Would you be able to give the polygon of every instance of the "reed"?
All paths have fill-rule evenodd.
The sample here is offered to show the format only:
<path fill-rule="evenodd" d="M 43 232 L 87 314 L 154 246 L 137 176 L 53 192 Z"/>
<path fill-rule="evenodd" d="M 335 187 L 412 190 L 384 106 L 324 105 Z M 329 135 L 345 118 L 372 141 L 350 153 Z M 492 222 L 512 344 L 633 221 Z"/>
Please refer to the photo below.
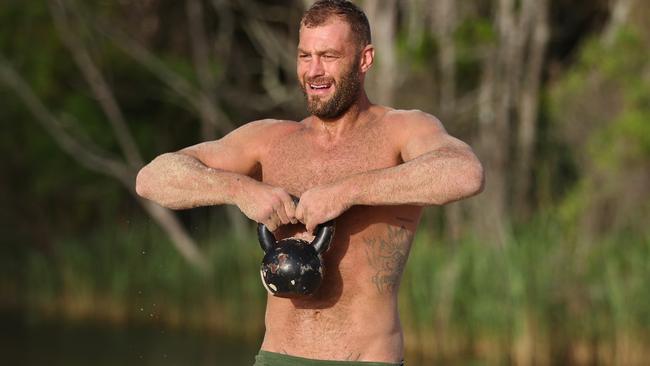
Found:
<path fill-rule="evenodd" d="M 650 236 L 634 232 L 617 233 L 593 242 L 581 241 L 556 220 L 540 218 L 531 224 L 512 230 L 506 245 L 497 246 L 470 235 L 456 243 L 446 243 L 422 230 L 416 237 L 400 291 L 400 309 L 405 330 L 409 358 L 413 360 L 453 360 L 470 358 L 490 363 L 544 364 L 637 363 L 650 357 L 650 291 Z M 214 266 L 208 276 L 198 273 L 179 257 L 165 238 L 152 224 L 144 223 L 101 229 L 87 235 L 58 241 L 53 256 L 32 252 L 26 256 L 25 268 L 11 280 L 20 285 L 18 302 L 36 319 L 42 316 L 63 316 L 68 319 L 96 319 L 121 324 L 128 322 L 157 323 L 172 327 L 206 328 L 234 335 L 258 339 L 263 329 L 265 291 L 259 282 L 258 266 L 261 254 L 254 237 L 237 241 L 225 230 L 199 233 L 201 246 Z"/>
<path fill-rule="evenodd" d="M 498 246 L 483 242 L 477 237 L 469 237 L 457 244 L 437 242 L 424 233 L 416 238 L 402 284 L 400 303 L 404 322 L 411 339 L 409 352 L 417 357 L 451 360 L 469 356 L 476 359 L 500 363 L 512 361 L 518 364 L 540 364 L 639 363 L 650 358 L 647 348 L 650 343 L 650 297 L 647 290 L 650 279 L 650 241 L 648 235 L 627 232 L 609 236 L 597 242 L 582 241 L 568 234 L 557 221 L 539 218 L 533 223 L 512 232 L 506 245 Z"/>

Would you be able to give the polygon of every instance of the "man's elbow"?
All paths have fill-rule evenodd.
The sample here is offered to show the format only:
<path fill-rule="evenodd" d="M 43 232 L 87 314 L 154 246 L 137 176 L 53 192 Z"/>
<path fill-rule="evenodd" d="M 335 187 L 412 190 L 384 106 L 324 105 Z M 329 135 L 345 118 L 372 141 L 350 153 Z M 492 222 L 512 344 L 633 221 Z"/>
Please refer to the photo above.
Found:
<path fill-rule="evenodd" d="M 446 192 L 443 196 L 437 196 L 432 199 L 430 203 L 437 205 L 444 205 L 477 195 L 483 191 L 484 187 L 484 171 L 482 166 L 476 158 L 472 158 L 467 161 L 458 167 L 457 173 L 451 181 Z"/>
<path fill-rule="evenodd" d="M 484 188 L 485 182 L 485 176 L 483 166 L 477 158 L 473 158 L 469 163 L 465 173 L 465 177 L 463 187 L 464 193 L 463 197 L 470 197 L 478 194 L 482 192 Z"/>
<path fill-rule="evenodd" d="M 164 185 L 161 181 L 165 179 L 165 175 L 168 170 L 166 167 L 168 166 L 173 153 L 165 153 L 155 158 L 148 164 L 141 168 L 136 177 L 135 184 L 135 191 L 140 197 L 158 202 L 158 197 L 160 194 L 160 187 Z"/>
<path fill-rule="evenodd" d="M 151 188 L 152 184 L 151 179 L 151 175 L 146 166 L 145 165 L 138 173 L 136 177 L 135 186 L 135 190 L 138 195 L 143 198 L 150 199 L 152 190 Z"/>
<path fill-rule="evenodd" d="M 165 199 L 155 187 L 160 185 L 156 180 L 156 176 L 154 172 L 152 172 L 150 167 L 144 166 L 138 173 L 136 177 L 135 190 L 138 195 L 143 198 L 154 202 L 163 207 L 170 209 L 177 209 L 182 207 L 177 206 L 176 202 L 171 202 Z"/>

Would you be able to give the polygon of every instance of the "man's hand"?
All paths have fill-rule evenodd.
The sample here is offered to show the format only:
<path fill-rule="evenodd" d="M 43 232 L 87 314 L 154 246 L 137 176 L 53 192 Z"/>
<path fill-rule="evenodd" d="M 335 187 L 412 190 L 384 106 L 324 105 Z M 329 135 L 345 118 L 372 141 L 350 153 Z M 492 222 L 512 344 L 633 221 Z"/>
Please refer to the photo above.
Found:
<path fill-rule="evenodd" d="M 314 187 L 304 192 L 301 196 L 295 212 L 295 218 L 305 224 L 307 232 L 313 233 L 316 226 L 340 216 L 344 212 L 352 206 L 349 199 L 349 192 L 345 191 L 341 185 L 335 184 L 330 184 L 321 186 Z"/>
<path fill-rule="evenodd" d="M 297 223 L 298 221 L 295 216 L 295 211 L 296 207 L 290 195 L 283 188 L 275 187 L 256 181 L 252 180 L 250 184 L 246 186 L 242 194 L 237 201 L 237 205 L 241 211 L 249 218 L 259 223 L 263 223 L 270 231 L 274 231 L 280 226 L 290 223 Z"/>

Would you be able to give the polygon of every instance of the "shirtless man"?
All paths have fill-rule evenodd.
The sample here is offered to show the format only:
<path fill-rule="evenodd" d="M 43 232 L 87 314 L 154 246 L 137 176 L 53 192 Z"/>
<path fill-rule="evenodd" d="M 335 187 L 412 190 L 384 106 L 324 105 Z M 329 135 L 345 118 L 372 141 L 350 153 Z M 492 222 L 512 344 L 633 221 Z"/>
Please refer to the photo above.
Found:
<path fill-rule="evenodd" d="M 373 64 L 375 51 L 370 42 L 370 30 L 365 13 L 346 0 L 320 0 L 305 13 L 301 23 L 297 60 L 298 79 L 305 94 L 310 115 L 300 122 L 268 119 L 248 123 L 219 140 L 195 145 L 174 153 L 162 154 L 142 169 L 137 178 L 137 192 L 142 196 L 172 209 L 225 204 L 236 205 L 248 218 L 266 225 L 278 239 L 313 232 L 318 224 L 335 218 L 336 234 L 328 252 L 323 255 L 325 279 L 317 293 L 304 300 L 268 297 L 265 324 L 267 330 L 255 365 L 327 365 L 313 360 L 332 360 L 337 365 L 399 365 L 403 358 L 403 339 L 397 307 L 399 284 L 423 206 L 440 205 L 474 195 L 481 191 L 483 183 L 482 167 L 469 146 L 447 134 L 438 119 L 423 112 L 397 110 L 370 103 L 364 89 L 364 77 Z M 301 197 L 295 206 L 290 195 Z"/>

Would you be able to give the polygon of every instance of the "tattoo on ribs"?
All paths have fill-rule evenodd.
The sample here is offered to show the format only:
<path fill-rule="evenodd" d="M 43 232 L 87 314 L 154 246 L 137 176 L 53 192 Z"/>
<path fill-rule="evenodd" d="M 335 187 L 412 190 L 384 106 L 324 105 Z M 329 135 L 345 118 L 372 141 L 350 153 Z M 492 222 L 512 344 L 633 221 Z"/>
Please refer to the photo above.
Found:
<path fill-rule="evenodd" d="M 372 281 L 380 294 L 396 292 L 399 285 L 399 280 L 407 259 L 408 251 L 408 246 L 412 237 L 412 232 L 408 230 L 403 226 L 399 227 L 393 227 L 389 226 L 388 231 L 385 237 L 369 238 L 363 238 L 366 245 L 366 252 L 369 263 L 376 272 L 372 278 Z"/>

